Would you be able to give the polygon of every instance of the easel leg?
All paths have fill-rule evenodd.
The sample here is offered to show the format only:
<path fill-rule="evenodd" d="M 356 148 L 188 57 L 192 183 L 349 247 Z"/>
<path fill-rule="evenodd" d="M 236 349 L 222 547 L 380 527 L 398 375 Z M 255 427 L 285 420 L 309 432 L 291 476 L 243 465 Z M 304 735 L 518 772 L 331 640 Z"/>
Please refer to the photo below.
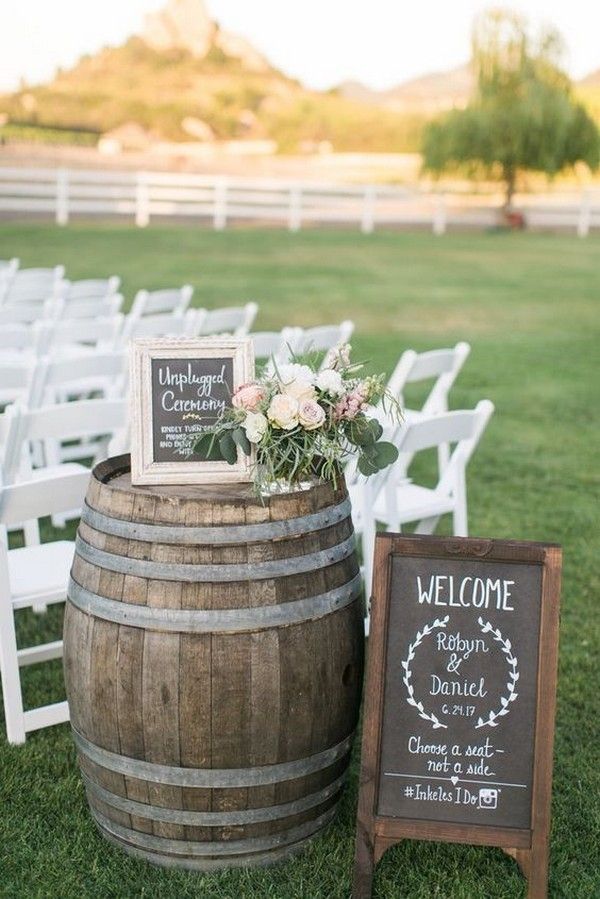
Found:
<path fill-rule="evenodd" d="M 547 899 L 548 870 L 549 864 L 549 849 L 547 836 L 542 837 L 533 832 L 532 848 L 529 854 L 529 882 L 528 899 Z"/>
<path fill-rule="evenodd" d="M 528 882 L 528 899 L 547 899 L 548 861 L 548 848 L 545 842 L 541 845 L 533 845 L 531 849 L 504 849 L 504 852 L 515 860 Z"/>
<path fill-rule="evenodd" d="M 355 858 L 352 895 L 352 899 L 370 899 L 371 895 L 374 867 L 374 853 L 369 834 L 359 827 L 357 832 Z"/>

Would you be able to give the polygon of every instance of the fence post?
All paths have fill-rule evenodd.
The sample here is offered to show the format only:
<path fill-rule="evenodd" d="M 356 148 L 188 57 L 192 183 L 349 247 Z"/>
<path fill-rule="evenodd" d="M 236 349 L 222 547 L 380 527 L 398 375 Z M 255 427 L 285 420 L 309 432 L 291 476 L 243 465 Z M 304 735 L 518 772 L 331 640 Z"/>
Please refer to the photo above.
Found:
<path fill-rule="evenodd" d="M 214 189 L 214 201 L 213 226 L 215 230 L 225 230 L 227 222 L 227 203 L 228 183 L 226 178 L 219 178 L 215 180 Z"/>
<path fill-rule="evenodd" d="M 591 223 L 591 195 L 589 190 L 582 190 L 577 229 L 577 235 L 582 238 L 588 236 Z"/>
<path fill-rule="evenodd" d="M 361 220 L 361 230 L 363 234 L 373 233 L 375 226 L 375 215 L 376 189 L 372 184 L 365 187 L 363 198 L 363 206 Z"/>
<path fill-rule="evenodd" d="M 67 169 L 59 168 L 56 174 L 56 210 L 55 214 L 56 224 L 60 226 L 64 226 L 68 224 L 69 216 L 69 174 Z"/>
<path fill-rule="evenodd" d="M 442 235 L 446 233 L 447 225 L 447 220 L 446 199 L 444 194 L 440 194 L 436 196 L 436 203 L 433 218 L 432 228 L 435 235 Z"/>
<path fill-rule="evenodd" d="M 139 227 L 145 227 L 149 224 L 150 218 L 149 193 L 149 187 L 146 172 L 137 172 L 136 177 L 135 210 L 135 224 Z"/>
<path fill-rule="evenodd" d="M 293 232 L 299 231 L 301 227 L 301 219 L 302 211 L 301 207 L 302 201 L 302 190 L 300 185 L 290 185 L 289 192 L 289 202 L 288 225 L 289 230 Z"/>

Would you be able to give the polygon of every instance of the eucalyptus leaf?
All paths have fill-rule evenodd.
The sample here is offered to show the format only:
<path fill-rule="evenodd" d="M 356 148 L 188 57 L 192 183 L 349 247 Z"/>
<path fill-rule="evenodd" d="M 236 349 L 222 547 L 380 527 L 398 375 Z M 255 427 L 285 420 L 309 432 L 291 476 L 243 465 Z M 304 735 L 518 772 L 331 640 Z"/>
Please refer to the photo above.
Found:
<path fill-rule="evenodd" d="M 242 451 L 245 455 L 249 456 L 251 453 L 251 445 L 248 439 L 245 431 L 241 426 L 232 431 L 232 437 L 236 444 Z"/>
<path fill-rule="evenodd" d="M 357 465 L 359 472 L 367 477 L 377 473 L 379 470 L 379 466 L 372 461 L 365 454 L 361 454 L 358 459 Z"/>
<path fill-rule="evenodd" d="M 237 464 L 237 451 L 235 442 L 230 433 L 227 432 L 221 436 L 219 440 L 219 449 L 224 459 L 231 465 Z"/>
<path fill-rule="evenodd" d="M 375 459 L 379 468 L 383 468 L 395 462 L 399 455 L 398 450 L 394 444 L 386 441 L 381 441 L 375 444 L 376 454 Z"/>
<path fill-rule="evenodd" d="M 213 433 L 202 433 L 196 440 L 193 445 L 193 452 L 197 454 L 204 454 L 208 455 L 211 451 L 216 441 L 216 435 Z"/>
<path fill-rule="evenodd" d="M 350 422 L 348 433 L 348 438 L 351 443 L 359 447 L 369 446 L 375 443 L 376 438 L 371 428 L 369 420 L 363 417 L 360 417 Z"/>
<path fill-rule="evenodd" d="M 381 436 L 383 432 L 383 428 L 379 422 L 375 419 L 369 419 L 368 423 L 370 430 L 373 436 L 374 441 L 378 441 Z"/>

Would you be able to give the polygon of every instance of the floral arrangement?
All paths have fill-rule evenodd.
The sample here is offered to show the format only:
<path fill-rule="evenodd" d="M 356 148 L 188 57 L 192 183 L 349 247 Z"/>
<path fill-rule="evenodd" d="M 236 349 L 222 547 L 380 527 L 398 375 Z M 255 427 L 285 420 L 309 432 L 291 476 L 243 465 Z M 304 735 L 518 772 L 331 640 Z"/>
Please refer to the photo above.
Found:
<path fill-rule="evenodd" d="M 356 456 L 358 470 L 368 477 L 396 461 L 398 451 L 392 443 L 380 440 L 384 429 L 375 418 L 369 417 L 368 409 L 382 401 L 398 414 L 397 402 L 386 392 L 384 375 L 359 377 L 363 365 L 350 363 L 350 345 L 342 345 L 329 352 L 321 369 L 314 363 L 298 361 L 278 366 L 272 363 L 271 369 L 252 382 L 239 387 L 233 395 L 231 408 L 226 409 L 215 426 L 204 432 L 194 445 L 194 450 L 212 453 L 216 442 L 222 457 L 232 465 L 237 461 L 238 448 L 248 456 L 255 452 L 255 485 L 259 491 L 278 485 L 287 490 L 318 477 L 337 483 L 342 463 L 351 456 Z"/>

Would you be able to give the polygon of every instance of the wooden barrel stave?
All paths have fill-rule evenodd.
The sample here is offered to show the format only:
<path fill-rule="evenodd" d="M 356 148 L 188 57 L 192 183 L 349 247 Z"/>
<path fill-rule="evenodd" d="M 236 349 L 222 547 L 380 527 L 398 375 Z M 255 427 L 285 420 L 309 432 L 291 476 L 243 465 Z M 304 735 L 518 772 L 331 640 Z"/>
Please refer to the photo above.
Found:
<path fill-rule="evenodd" d="M 68 604 L 65 628 L 65 667 L 74 728 L 92 744 L 122 757 L 190 771 L 261 769 L 310 758 L 348 738 L 356 724 L 362 667 L 362 615 L 356 598 L 338 609 L 280 627 L 266 624 L 238 633 L 205 628 L 204 632 L 151 630 L 107 620 Z M 229 625 L 237 610 L 255 610 L 258 615 L 295 611 L 295 604 L 343 587 L 359 573 L 355 555 L 350 550 L 328 565 L 296 571 L 296 562 L 339 546 L 353 534 L 348 515 L 303 535 L 298 518 L 309 515 L 309 524 L 345 502 L 345 489 L 324 485 L 301 494 L 273 497 L 264 505 L 252 497 L 222 502 L 205 488 L 173 497 L 173 490 L 114 489 L 123 472 L 112 460 L 97 468 L 86 499 L 90 510 L 117 522 L 111 534 L 101 531 L 102 520 L 81 524 L 80 537 L 90 547 L 113 556 L 150 562 L 162 568 L 152 579 L 105 568 L 103 555 L 99 563 L 76 556 L 71 576 L 90 594 L 132 607 L 216 615 L 230 611 Z M 79 751 L 90 804 L 103 833 L 126 850 L 160 864 L 203 869 L 275 861 L 296 851 L 328 821 L 339 799 L 350 752 L 349 741 L 335 758 L 303 774 L 258 783 L 214 784 L 165 783 L 95 762 Z M 172 575 L 179 566 L 245 566 L 248 580 L 180 581 Z M 271 539 L 239 541 L 241 527 L 280 528 Z M 173 529 L 154 544 L 138 538 L 140 525 Z M 290 560 L 291 574 L 264 577 L 260 564 Z M 208 543 L 179 540 L 183 528 L 200 528 Z M 224 728 L 223 720 L 238 722 L 235 728 Z M 122 535 L 129 521 L 134 537 Z M 234 542 L 219 545 L 214 535 Z"/>

